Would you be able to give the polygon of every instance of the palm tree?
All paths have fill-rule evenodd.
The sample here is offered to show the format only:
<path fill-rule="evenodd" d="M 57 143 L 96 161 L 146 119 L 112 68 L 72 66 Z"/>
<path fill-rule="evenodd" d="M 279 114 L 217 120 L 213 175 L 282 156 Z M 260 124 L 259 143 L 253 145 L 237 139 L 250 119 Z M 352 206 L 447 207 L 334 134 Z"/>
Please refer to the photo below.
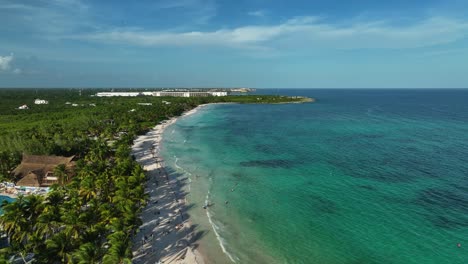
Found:
<path fill-rule="evenodd" d="M 69 181 L 68 175 L 65 164 L 58 164 L 54 169 L 54 173 L 53 171 L 54 176 L 58 178 L 59 180 L 59 184 L 62 185 L 63 185 Z"/>
<path fill-rule="evenodd" d="M 24 196 L 19 196 L 15 202 L 9 203 L 4 203 L 2 206 L 4 213 L 0 218 L 0 224 L 9 237 L 11 245 L 16 248 L 23 248 L 23 242 L 27 236 L 28 232 L 29 223 L 26 217 L 25 208 L 25 201 Z"/>
<path fill-rule="evenodd" d="M 44 197 L 39 195 L 28 195 L 24 200 L 24 207 L 26 215 L 25 216 L 31 223 L 35 223 L 36 220 L 40 215 L 44 209 L 45 204 L 44 203 Z"/>
<path fill-rule="evenodd" d="M 75 240 L 78 240 L 82 231 L 86 229 L 86 223 L 83 222 L 81 218 L 82 218 L 80 212 L 76 210 L 71 210 L 67 212 L 63 212 L 61 218 L 65 226 L 64 230 L 61 232 L 65 233 L 71 238 Z"/>
<path fill-rule="evenodd" d="M 110 150 L 105 141 L 101 140 L 99 140 L 95 142 L 95 143 L 91 148 L 85 158 L 87 161 L 96 162 L 100 162 L 104 161 L 107 156 L 109 155 L 110 151 Z"/>
<path fill-rule="evenodd" d="M 63 188 L 60 187 L 59 189 L 55 189 L 49 192 L 46 199 L 45 198 L 45 203 L 44 212 L 49 213 L 53 215 L 57 221 L 60 219 L 60 205 L 62 205 L 64 201 L 64 198 L 65 194 Z"/>
<path fill-rule="evenodd" d="M 84 203 L 96 197 L 97 193 L 96 192 L 96 186 L 94 177 L 91 175 L 86 175 L 88 176 L 83 177 L 80 183 L 80 187 L 79 194 L 84 200 Z"/>
<path fill-rule="evenodd" d="M 118 231 L 108 236 L 109 240 L 110 247 L 107 254 L 103 258 L 103 264 L 131 264 L 132 253 L 129 244 L 129 236 L 122 231 Z"/>
<path fill-rule="evenodd" d="M 102 255 L 102 250 L 93 243 L 89 242 L 89 243 L 82 244 L 72 255 L 73 261 L 73 263 L 82 264 L 89 264 L 100 263 L 100 259 Z"/>
<path fill-rule="evenodd" d="M 38 218 L 35 224 L 35 235 L 46 240 L 59 230 L 61 224 L 57 218 L 58 217 L 53 214 L 53 212 L 48 211 L 50 212 L 43 212 Z"/>
<path fill-rule="evenodd" d="M 69 261 L 71 256 L 71 251 L 73 250 L 71 237 L 65 232 L 59 232 L 52 237 L 46 241 L 46 250 L 45 255 L 46 253 L 49 263 L 54 263 L 54 259 L 65 263 Z"/>

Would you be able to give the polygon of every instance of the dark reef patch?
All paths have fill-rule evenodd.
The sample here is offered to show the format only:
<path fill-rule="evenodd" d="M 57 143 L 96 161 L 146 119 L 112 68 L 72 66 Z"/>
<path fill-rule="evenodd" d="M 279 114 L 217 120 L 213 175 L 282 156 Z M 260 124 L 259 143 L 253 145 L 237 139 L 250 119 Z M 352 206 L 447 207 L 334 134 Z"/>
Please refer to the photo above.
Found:
<path fill-rule="evenodd" d="M 429 188 L 420 192 L 416 199 L 415 203 L 425 209 L 426 213 L 423 215 L 436 226 L 449 229 L 456 228 L 468 227 L 468 193 L 464 192 L 433 188 Z"/>
<path fill-rule="evenodd" d="M 253 167 L 272 168 L 290 168 L 294 167 L 297 163 L 297 162 L 289 160 L 279 159 L 273 159 L 269 160 L 253 160 L 249 161 L 241 162 L 239 164 L 244 167 Z"/>
<path fill-rule="evenodd" d="M 374 139 L 383 138 L 385 137 L 385 134 L 362 134 L 361 136 L 364 138 L 370 139 Z"/>
<path fill-rule="evenodd" d="M 358 185 L 357 187 L 361 189 L 370 190 L 376 190 L 377 188 L 373 186 L 369 185 Z"/>
<path fill-rule="evenodd" d="M 311 195 L 307 195 L 307 198 L 309 202 L 310 202 L 312 206 L 314 211 L 319 213 L 326 214 L 334 214 L 338 213 L 338 208 L 334 202 L 328 199 L 321 196 L 310 194 Z"/>
<path fill-rule="evenodd" d="M 446 229 L 463 228 L 464 228 L 468 227 L 468 218 L 463 216 L 461 217 L 451 217 L 436 215 L 438 216 L 427 216 L 427 217 L 435 226 Z"/>
<path fill-rule="evenodd" d="M 404 183 L 414 181 L 416 177 L 411 177 L 407 174 L 385 166 L 385 165 L 372 164 L 369 162 L 363 161 L 356 164 L 351 164 L 343 162 L 337 161 L 328 162 L 335 167 L 340 168 L 345 174 L 355 178 L 361 178 L 375 180 L 380 182 L 395 183 Z"/>
<path fill-rule="evenodd" d="M 274 149 L 274 146 L 263 144 L 264 145 L 260 144 L 254 146 L 255 151 L 262 153 L 269 154 L 277 154 L 278 152 L 278 151 Z"/>
<path fill-rule="evenodd" d="M 185 149 L 185 152 L 195 153 L 200 152 L 200 149 L 191 147 L 192 148 L 189 148 Z"/>
<path fill-rule="evenodd" d="M 360 159 L 356 161 L 352 161 L 351 158 L 346 157 L 341 157 L 334 160 L 329 160 L 328 163 L 335 167 L 340 168 L 344 174 L 356 178 L 360 178 L 369 179 L 381 182 L 392 183 L 407 183 L 416 181 L 423 178 L 439 178 L 438 172 L 427 168 L 429 165 L 423 162 L 413 159 L 399 159 L 384 157 L 369 157 L 369 159 Z"/>

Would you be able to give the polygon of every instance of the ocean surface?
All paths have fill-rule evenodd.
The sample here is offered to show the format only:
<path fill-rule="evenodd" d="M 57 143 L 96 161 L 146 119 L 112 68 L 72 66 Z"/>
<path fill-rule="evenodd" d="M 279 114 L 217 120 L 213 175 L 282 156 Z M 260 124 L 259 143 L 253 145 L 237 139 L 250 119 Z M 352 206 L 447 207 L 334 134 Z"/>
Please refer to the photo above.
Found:
<path fill-rule="evenodd" d="M 191 219 L 198 229 L 197 241 L 211 263 L 232 263 L 389 264 L 468 264 L 468 90 L 313 90 L 274 89 L 256 91 L 267 94 L 302 95 L 317 98 L 317 103 L 269 105 L 246 105 L 230 104 L 205 106 L 193 115 L 183 117 L 165 131 L 162 152 L 170 172 L 181 179 L 190 193 L 187 197 Z"/>

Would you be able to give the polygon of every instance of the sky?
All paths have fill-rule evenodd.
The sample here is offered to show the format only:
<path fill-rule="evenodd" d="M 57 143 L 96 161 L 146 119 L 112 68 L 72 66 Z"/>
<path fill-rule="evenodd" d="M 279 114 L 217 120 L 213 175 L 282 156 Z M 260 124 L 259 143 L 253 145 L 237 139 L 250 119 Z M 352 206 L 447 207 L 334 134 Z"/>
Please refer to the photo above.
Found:
<path fill-rule="evenodd" d="M 241 87 L 264 88 L 468 88 L 468 0 L 352 0 L 287 0 L 147 0 L 129 1 L 107 0 L 0 0 L 0 87 Z"/>

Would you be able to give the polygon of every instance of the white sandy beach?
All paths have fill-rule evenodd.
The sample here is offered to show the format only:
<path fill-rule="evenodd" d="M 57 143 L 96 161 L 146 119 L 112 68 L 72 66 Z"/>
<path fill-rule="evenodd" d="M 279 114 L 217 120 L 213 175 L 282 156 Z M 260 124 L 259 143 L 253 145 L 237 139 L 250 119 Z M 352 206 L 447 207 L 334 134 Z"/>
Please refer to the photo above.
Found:
<path fill-rule="evenodd" d="M 146 134 L 138 137 L 134 142 L 132 149 L 132 153 L 136 159 L 143 167 L 147 173 L 149 179 L 146 186 L 146 191 L 149 196 L 148 203 L 142 214 L 142 225 L 134 240 L 133 252 L 134 256 L 133 263 L 170 263 L 201 264 L 205 263 L 201 254 L 197 249 L 197 242 L 200 234 L 191 223 L 188 218 L 186 201 L 185 196 L 188 194 L 182 188 L 181 180 L 175 178 L 171 178 L 164 169 L 164 162 L 159 154 L 161 140 L 164 129 L 175 122 L 177 118 L 173 118 L 158 125 Z M 188 115 L 196 112 L 200 106 L 184 114 Z"/>

